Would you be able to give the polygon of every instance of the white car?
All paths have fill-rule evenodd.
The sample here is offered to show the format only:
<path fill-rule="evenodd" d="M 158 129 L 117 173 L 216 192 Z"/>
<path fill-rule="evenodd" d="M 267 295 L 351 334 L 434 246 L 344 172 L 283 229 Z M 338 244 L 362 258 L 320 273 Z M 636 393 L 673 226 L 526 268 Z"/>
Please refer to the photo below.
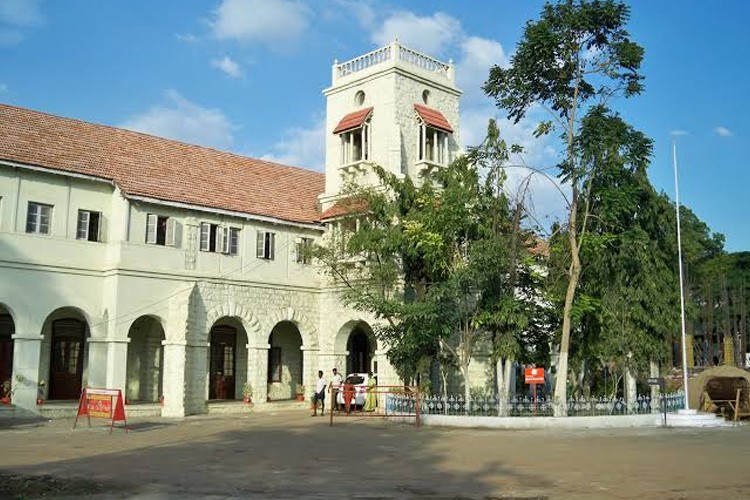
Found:
<path fill-rule="evenodd" d="M 337 396 L 336 402 L 339 407 L 343 407 L 345 403 L 344 396 L 344 387 L 347 385 L 354 385 L 355 394 L 352 403 L 354 406 L 363 407 L 365 403 L 366 391 L 369 381 L 369 377 L 367 373 L 353 373 L 348 375 L 340 387 Z"/>

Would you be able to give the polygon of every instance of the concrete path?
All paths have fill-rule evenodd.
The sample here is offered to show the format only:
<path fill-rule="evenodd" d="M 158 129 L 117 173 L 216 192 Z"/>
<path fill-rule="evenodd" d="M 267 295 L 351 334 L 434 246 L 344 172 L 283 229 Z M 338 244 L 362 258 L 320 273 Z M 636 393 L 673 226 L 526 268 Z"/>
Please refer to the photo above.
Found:
<path fill-rule="evenodd" d="M 415 427 L 376 419 L 337 419 L 334 427 L 329 427 L 327 418 L 312 418 L 303 410 L 223 416 L 202 416 L 176 420 L 156 419 L 133 422 L 133 432 L 126 434 L 120 429 L 109 435 L 100 420 L 94 428 L 71 429 L 71 420 L 0 427 L 0 498 L 75 497 L 91 495 L 97 498 L 272 498 L 358 499 L 633 498 L 747 498 L 750 487 L 750 428 L 708 429 L 674 429 L 542 430 L 514 431 Z"/>

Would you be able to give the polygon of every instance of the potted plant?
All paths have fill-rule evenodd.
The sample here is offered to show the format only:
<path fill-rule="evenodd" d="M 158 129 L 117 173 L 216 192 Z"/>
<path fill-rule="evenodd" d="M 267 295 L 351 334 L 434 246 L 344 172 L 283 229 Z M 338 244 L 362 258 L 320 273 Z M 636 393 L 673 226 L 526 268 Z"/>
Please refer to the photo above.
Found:
<path fill-rule="evenodd" d="M 296 399 L 299 401 L 304 401 L 305 397 L 305 386 L 302 384 L 297 384 L 296 387 Z"/>
<path fill-rule="evenodd" d="M 44 396 L 45 381 L 41 379 L 38 383 L 38 388 L 37 405 L 43 405 L 45 401 Z"/>
<path fill-rule="evenodd" d="M 3 381 L 0 387 L 0 401 L 4 404 L 8 405 L 11 404 L 11 399 L 14 392 L 14 389 L 12 385 L 12 381 L 10 379 Z"/>
<path fill-rule="evenodd" d="M 243 387 L 243 401 L 247 404 L 251 403 L 252 401 L 253 389 L 250 383 L 246 382 Z"/>

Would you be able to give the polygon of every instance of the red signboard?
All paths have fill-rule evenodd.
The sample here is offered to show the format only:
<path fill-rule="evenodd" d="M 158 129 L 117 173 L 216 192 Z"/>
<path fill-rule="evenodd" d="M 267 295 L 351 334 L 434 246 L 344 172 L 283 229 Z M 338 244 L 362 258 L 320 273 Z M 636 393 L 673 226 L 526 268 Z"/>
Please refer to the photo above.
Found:
<path fill-rule="evenodd" d="M 525 369 L 525 384 L 545 384 L 544 376 L 545 372 L 543 367 L 530 367 Z"/>
<path fill-rule="evenodd" d="M 128 431 L 127 423 L 125 415 L 124 403 L 121 391 L 117 389 L 107 389 L 83 388 L 80 399 L 74 427 L 75 428 L 77 424 L 78 417 L 86 414 L 90 427 L 90 418 L 102 418 L 111 420 L 110 434 L 116 421 L 121 421 L 125 423 L 125 430 Z"/>

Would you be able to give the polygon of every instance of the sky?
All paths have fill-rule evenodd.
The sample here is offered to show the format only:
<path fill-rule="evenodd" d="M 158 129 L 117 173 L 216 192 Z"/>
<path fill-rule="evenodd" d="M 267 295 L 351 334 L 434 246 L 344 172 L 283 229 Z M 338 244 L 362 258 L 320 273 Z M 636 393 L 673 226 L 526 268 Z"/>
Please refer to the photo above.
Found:
<path fill-rule="evenodd" d="M 457 85 L 462 90 L 460 136 L 465 146 L 480 143 L 489 118 L 498 118 L 505 141 L 525 146 L 524 163 L 545 170 L 560 161 L 551 141 L 533 139 L 534 117 L 513 125 L 480 90 L 492 64 L 507 65 L 528 21 L 537 18 L 544 2 L 536 0 L 474 1 L 263 0 L 130 0 L 126 2 L 83 0 L 0 0 L 0 102 L 63 116 L 130 129 L 317 170 L 324 170 L 324 98 L 321 91 L 329 86 L 333 61 L 343 62 L 398 39 L 402 44 L 456 64 Z M 750 15 L 750 3 L 744 0 L 704 1 L 664 0 L 632 0 L 628 28 L 634 40 L 645 48 L 645 93 L 631 99 L 616 101 L 616 109 L 628 122 L 654 140 L 655 147 L 649 175 L 654 185 L 674 199 L 672 141 L 676 141 L 681 200 L 715 231 L 725 234 L 727 251 L 750 251 L 750 225 L 745 222 L 750 160 L 750 83 L 750 32 L 743 26 Z M 533 180 L 533 213 L 543 226 L 563 214 L 564 201 L 556 184 L 538 175 Z M 522 168 L 507 171 L 515 183 L 526 176 Z"/>

